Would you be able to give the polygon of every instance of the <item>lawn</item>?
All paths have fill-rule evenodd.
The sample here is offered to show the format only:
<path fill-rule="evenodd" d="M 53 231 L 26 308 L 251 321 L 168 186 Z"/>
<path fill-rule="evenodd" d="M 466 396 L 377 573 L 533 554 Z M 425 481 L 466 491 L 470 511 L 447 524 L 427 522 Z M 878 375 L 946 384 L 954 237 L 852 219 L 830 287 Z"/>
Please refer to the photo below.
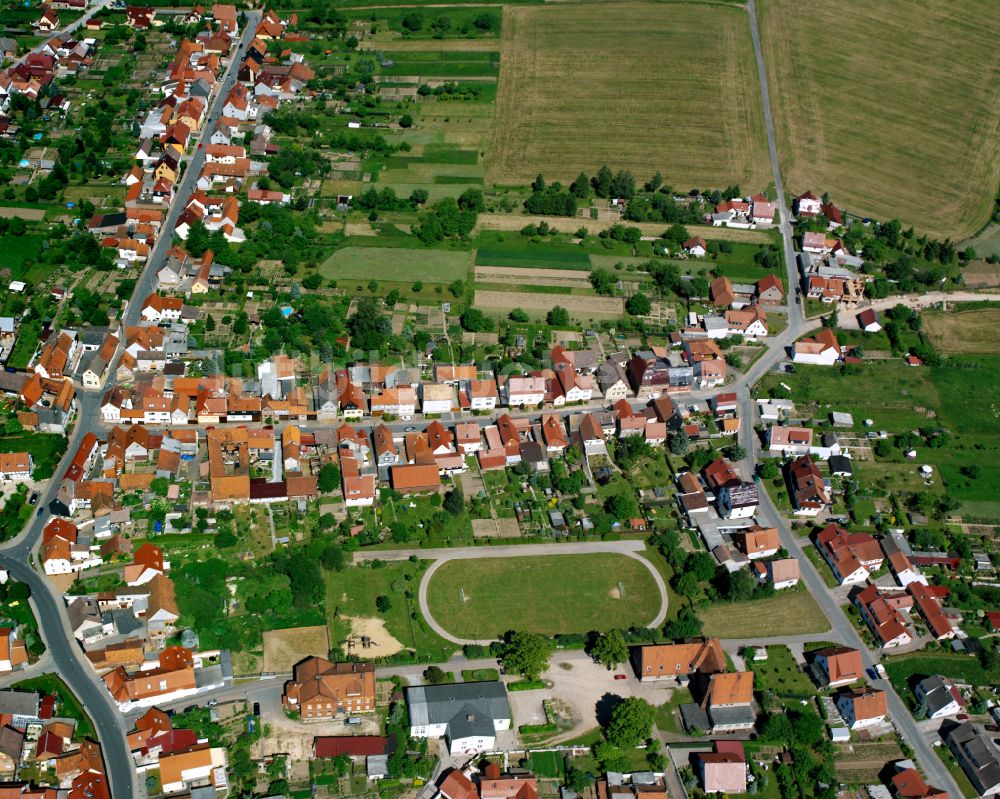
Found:
<path fill-rule="evenodd" d="M 618 554 L 567 555 L 541 557 L 487 558 L 449 561 L 439 568 L 428 586 L 428 604 L 436 620 L 454 635 L 465 638 L 480 639 L 492 638 L 512 629 L 550 634 L 583 632 L 644 625 L 655 617 L 660 607 L 659 591 L 648 569 L 637 560 Z"/>
<path fill-rule="evenodd" d="M 80 702 L 59 676 L 49 673 L 13 684 L 10 688 L 31 691 L 36 691 L 44 695 L 51 694 L 57 695 L 61 709 L 57 715 L 76 719 L 78 723 L 74 735 L 75 739 L 80 740 L 87 738 L 94 739 L 94 730 L 92 722 Z"/>
<path fill-rule="evenodd" d="M 44 234 L 29 233 L 19 236 L 8 235 L 0 237 L 0 246 L 4 255 L 4 265 L 11 270 L 10 280 L 28 280 L 35 283 L 51 271 L 51 267 L 43 267 L 43 271 L 25 267 L 25 261 L 37 259 L 42 243 L 46 238 Z"/>
<path fill-rule="evenodd" d="M 1000 329 L 1000 307 L 980 307 L 946 313 L 938 312 L 926 312 L 922 314 L 924 328 L 936 350 L 946 355 L 975 354 L 1000 355 L 1000 341 L 991 332 Z"/>
<path fill-rule="evenodd" d="M 829 630 L 829 622 L 809 592 L 801 585 L 797 588 L 783 590 L 768 598 L 738 603 L 718 603 L 698 613 L 703 621 L 705 635 L 723 638 L 744 638 L 817 633 Z"/>
<path fill-rule="evenodd" d="M 590 257 L 577 247 L 574 251 L 562 251 L 551 249 L 532 248 L 526 242 L 521 249 L 481 248 L 476 251 L 475 265 L 482 266 L 540 268 L 578 270 L 590 270 Z"/>
<path fill-rule="evenodd" d="M 901 5 L 890 15 L 865 0 L 819 6 L 804 5 L 793 0 L 762 0 L 758 7 L 773 112 L 785 183 L 790 192 L 829 192 L 834 201 L 856 214 L 898 219 L 938 238 L 960 239 L 974 233 L 988 221 L 1000 175 L 1000 82 L 990 78 L 997 69 L 996 43 L 1000 35 L 1000 15 L 983 13 L 982 5 L 971 0 L 929 0 Z M 837 30 L 838 47 L 827 47 L 831 30 Z"/>
<path fill-rule="evenodd" d="M 656 728 L 664 732 L 681 734 L 683 730 L 679 716 L 679 708 L 681 704 L 692 703 L 693 699 L 689 688 L 677 688 L 672 691 L 670 700 L 655 709 L 654 721 Z"/>
<path fill-rule="evenodd" d="M 496 118 L 503 121 L 494 128 L 488 173 L 492 182 L 508 185 L 526 184 L 542 171 L 549 180 L 571 181 L 582 170 L 592 175 L 602 164 L 631 171 L 640 181 L 662 164 L 668 184 L 686 189 L 693 185 L 723 187 L 738 182 L 745 191 L 763 190 L 770 181 L 759 87 L 745 10 L 702 4 L 615 3 L 516 7 L 505 9 Z M 725 53 L 724 68 L 720 68 L 719 53 Z"/>
<path fill-rule="evenodd" d="M 383 568 L 373 568 L 369 565 L 352 566 L 340 572 L 328 573 L 326 610 L 330 632 L 330 648 L 339 648 L 348 633 L 348 624 L 343 617 L 364 618 L 378 617 L 383 621 L 388 632 L 405 647 L 416 650 L 428 662 L 442 662 L 448 660 L 457 648 L 429 630 L 419 613 L 416 598 L 420 577 L 429 562 L 386 562 Z M 377 596 L 390 596 L 391 606 L 387 612 L 379 614 L 375 605 Z M 411 612 L 416 614 L 416 619 L 410 617 Z M 412 594 L 412 600 L 407 597 L 408 592 Z"/>
<path fill-rule="evenodd" d="M 37 480 L 43 480 L 51 477 L 66 448 L 66 437 L 54 434 L 31 433 L 22 435 L 0 437 L 0 453 L 27 451 L 32 455 L 34 465 L 33 478 Z"/>
<path fill-rule="evenodd" d="M 320 273 L 327 279 L 381 280 L 405 282 L 444 283 L 467 279 L 471 263 L 471 254 L 467 252 L 417 249 L 349 246 L 336 251 L 320 266 Z"/>
<path fill-rule="evenodd" d="M 415 76 L 441 78 L 489 77 L 497 74 L 499 65 L 499 54 L 494 52 L 478 52 L 432 51 L 399 51 L 391 53 L 392 66 L 383 66 L 380 70 L 381 76 Z"/>
<path fill-rule="evenodd" d="M 534 751 L 529 754 L 530 771 L 540 777 L 549 778 L 561 778 L 563 773 L 563 757 L 560 752 L 548 751 Z"/>
<path fill-rule="evenodd" d="M 894 687 L 901 696 L 912 697 L 912 686 L 922 678 L 939 674 L 948 676 L 965 683 L 982 686 L 1000 683 L 1000 669 L 989 672 L 984 670 L 977 658 L 972 656 L 947 653 L 914 653 L 890 658 L 885 663 L 888 676 Z"/>
<path fill-rule="evenodd" d="M 780 697 L 806 698 L 815 694 L 815 688 L 794 658 L 786 645 L 776 645 L 766 647 L 768 660 L 748 662 L 746 667 L 755 673 L 758 686 L 763 689 L 771 690 Z"/>

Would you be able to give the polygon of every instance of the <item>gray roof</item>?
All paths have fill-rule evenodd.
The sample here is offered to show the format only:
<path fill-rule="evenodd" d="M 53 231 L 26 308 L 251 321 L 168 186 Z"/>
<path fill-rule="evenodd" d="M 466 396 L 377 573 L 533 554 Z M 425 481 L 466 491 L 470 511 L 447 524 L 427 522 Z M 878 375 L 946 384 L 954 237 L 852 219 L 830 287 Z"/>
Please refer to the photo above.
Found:
<path fill-rule="evenodd" d="M 37 718 L 39 707 L 40 697 L 37 692 L 30 691 L 0 690 L 0 713 L 7 713 L 17 716 L 24 716 Z"/>
<path fill-rule="evenodd" d="M 511 719 L 511 714 L 505 687 L 498 681 L 490 681 L 440 685 L 412 686 L 405 691 L 412 726 L 422 726 L 441 724 L 452 724 L 472 712 L 490 721 L 490 732 L 493 730 L 492 719 Z"/>
<path fill-rule="evenodd" d="M 753 724 L 756 718 L 755 714 L 751 707 L 746 705 L 742 706 L 731 706 L 710 708 L 708 714 L 711 720 L 713 726 L 726 726 L 738 724 Z"/>
<path fill-rule="evenodd" d="M 388 755 L 369 755 L 366 759 L 366 772 L 369 777 L 386 775 L 388 772 Z"/>
<path fill-rule="evenodd" d="M 832 455 L 828 460 L 828 464 L 832 473 L 836 473 L 853 474 L 853 467 L 851 459 L 842 455 Z"/>
<path fill-rule="evenodd" d="M 955 701 L 950 689 L 951 684 L 940 675 L 935 675 L 926 678 L 918 683 L 918 688 L 924 696 L 923 703 L 928 711 L 928 715 L 933 715 Z"/>
<path fill-rule="evenodd" d="M 945 735 L 945 741 L 956 756 L 963 770 L 979 793 L 984 794 L 1000 786 L 1000 755 L 985 733 L 978 729 L 970 722 L 964 722 L 950 729 Z"/>

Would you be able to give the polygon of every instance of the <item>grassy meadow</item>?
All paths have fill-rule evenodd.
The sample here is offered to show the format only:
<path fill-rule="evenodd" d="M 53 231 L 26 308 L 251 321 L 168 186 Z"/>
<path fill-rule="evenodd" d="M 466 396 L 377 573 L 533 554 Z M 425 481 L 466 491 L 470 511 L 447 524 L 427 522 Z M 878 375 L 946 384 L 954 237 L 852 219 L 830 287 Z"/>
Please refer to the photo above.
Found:
<path fill-rule="evenodd" d="M 614 3 L 516 7 L 505 10 L 496 124 L 490 149 L 489 179 L 499 184 L 525 184 L 542 171 L 550 179 L 572 180 L 581 170 L 591 174 L 605 162 L 614 169 L 629 169 L 640 179 L 660 168 L 668 183 L 679 187 L 740 184 L 746 189 L 763 190 L 769 181 L 762 109 L 748 22 L 743 9 L 697 4 Z"/>
<path fill-rule="evenodd" d="M 443 627 L 456 636 L 477 639 L 494 638 L 511 628 L 549 634 L 579 632 L 644 625 L 655 617 L 660 607 L 659 591 L 647 568 L 635 559 L 615 554 L 567 555 L 537 557 L 488 558 L 450 561 L 439 568 L 428 585 L 428 602 L 432 615 Z M 465 601 L 460 601 L 460 589 Z"/>
<path fill-rule="evenodd" d="M 832 5 L 804 5 L 793 0 L 761 0 L 758 7 L 772 108 L 785 184 L 789 192 L 828 192 L 838 204 L 853 213 L 899 219 L 925 233 L 942 238 L 960 239 L 976 232 L 988 221 L 1000 176 L 1000 83 L 995 79 L 1000 61 L 995 43 L 1000 39 L 1000 15 L 984 13 L 983 5 L 969 1 L 924 0 L 900 5 L 887 15 L 883 8 L 858 0 Z M 830 32 L 836 30 L 836 44 L 831 47 Z"/>

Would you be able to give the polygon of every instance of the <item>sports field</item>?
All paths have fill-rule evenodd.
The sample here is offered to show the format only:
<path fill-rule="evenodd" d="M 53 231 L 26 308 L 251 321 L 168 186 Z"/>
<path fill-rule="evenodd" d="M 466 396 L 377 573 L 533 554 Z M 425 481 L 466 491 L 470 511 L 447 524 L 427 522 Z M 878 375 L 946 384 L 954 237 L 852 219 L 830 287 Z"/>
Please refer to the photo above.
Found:
<path fill-rule="evenodd" d="M 472 254 L 468 252 L 376 247 L 345 247 L 333 253 L 320 267 L 320 273 L 327 279 L 364 280 L 371 279 L 400 282 L 449 283 L 457 279 L 464 280 L 468 275 L 472 260 Z"/>
<path fill-rule="evenodd" d="M 630 170 L 639 181 L 659 169 L 668 183 L 680 188 L 740 184 L 746 190 L 762 190 L 769 181 L 760 93 L 745 10 L 700 4 L 602 3 L 598 4 L 509 7 L 505 9 L 496 120 L 490 152 L 489 180 L 501 184 L 525 184 L 541 172 L 549 179 L 572 180 L 582 170 L 592 175 L 601 165 Z"/>
<path fill-rule="evenodd" d="M 580 632 L 645 625 L 654 619 L 660 607 L 659 591 L 648 569 L 635 559 L 615 554 L 566 555 L 535 557 L 491 558 L 448 561 L 436 571 L 428 585 L 428 605 L 435 620 L 455 636 L 476 639 L 496 637 L 511 629 L 550 634 Z"/>
<path fill-rule="evenodd" d="M 1000 16 L 971 0 L 924 0 L 887 7 L 859 0 L 809 6 L 792 0 L 759 0 L 758 10 L 769 77 L 769 89 L 786 189 L 793 192 L 826 192 L 850 212 L 882 218 L 898 218 L 930 235 L 960 239 L 977 231 L 989 218 L 1000 175 L 1000 48 Z"/>
<path fill-rule="evenodd" d="M 991 307 L 941 313 L 927 312 L 923 314 L 924 328 L 936 349 L 941 353 L 949 355 L 962 354 L 1000 354 L 1000 342 L 994 334 L 1000 327 L 1000 308 Z"/>

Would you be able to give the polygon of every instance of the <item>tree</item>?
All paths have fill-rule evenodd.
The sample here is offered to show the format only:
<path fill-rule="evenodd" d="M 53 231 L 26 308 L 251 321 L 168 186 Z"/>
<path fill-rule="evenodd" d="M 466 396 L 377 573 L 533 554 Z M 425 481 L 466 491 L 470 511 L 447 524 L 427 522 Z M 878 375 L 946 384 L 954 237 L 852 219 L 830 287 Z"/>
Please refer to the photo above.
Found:
<path fill-rule="evenodd" d="M 682 456 L 686 454 L 690 445 L 690 440 L 686 431 L 682 429 L 669 434 L 667 443 L 669 451 L 675 455 Z"/>
<path fill-rule="evenodd" d="M 628 648 L 621 632 L 617 628 L 608 632 L 598 635 L 588 653 L 598 662 L 605 666 L 610 670 L 618 665 L 627 661 L 629 656 Z"/>
<path fill-rule="evenodd" d="M 363 297 L 358 302 L 356 311 L 346 322 L 352 338 L 352 345 L 363 350 L 380 350 L 388 341 L 391 331 L 391 325 L 388 319 L 382 314 L 377 302 L 372 297 Z"/>
<path fill-rule="evenodd" d="M 794 739 L 799 745 L 814 746 L 824 739 L 824 724 L 822 720 L 814 711 L 801 711 L 795 713 L 791 721 L 791 726 Z"/>
<path fill-rule="evenodd" d="M 522 675 L 526 680 L 536 680 L 542 672 L 548 669 L 548 662 L 551 652 L 551 645 L 548 639 L 535 633 L 511 631 L 505 638 L 501 660 L 505 671 Z"/>
<path fill-rule="evenodd" d="M 426 682 L 432 685 L 438 685 L 447 682 L 447 675 L 439 666 L 431 665 L 424 670 L 423 675 Z"/>
<path fill-rule="evenodd" d="M 633 316 L 647 316 L 651 311 L 651 301 L 644 293 L 638 292 L 630 297 L 625 304 L 626 311 Z"/>
<path fill-rule="evenodd" d="M 339 468 L 333 463 L 324 463 L 319 472 L 317 483 L 318 490 L 323 493 L 330 493 L 336 490 L 340 486 L 341 480 L 341 473 Z"/>
<path fill-rule="evenodd" d="M 593 188 L 598 197 L 605 198 L 610 196 L 614 176 L 609 167 L 605 164 L 592 179 L 591 182 Z"/>
<path fill-rule="evenodd" d="M 488 317 L 478 308 L 469 307 L 464 310 L 460 316 L 460 322 L 462 329 L 471 332 L 486 332 L 492 330 L 494 326 L 493 320 Z"/>
<path fill-rule="evenodd" d="M 792 724 L 788 716 L 784 713 L 770 713 L 762 724 L 760 730 L 760 736 L 762 740 L 771 743 L 779 743 L 783 744 L 791 742 L 793 738 Z"/>
<path fill-rule="evenodd" d="M 747 456 L 747 452 L 744 447 L 743 447 L 738 444 L 732 444 L 727 450 L 727 454 L 730 460 L 735 461 L 739 461 L 745 459 Z"/>
<path fill-rule="evenodd" d="M 522 308 L 513 308 L 508 315 L 508 320 L 518 323 L 525 323 L 529 321 L 529 316 Z"/>
<path fill-rule="evenodd" d="M 399 124 L 401 128 L 411 128 L 413 125 L 413 117 L 409 114 L 405 114 L 399 119 Z"/>
<path fill-rule="evenodd" d="M 652 706 L 645 700 L 637 697 L 629 697 L 624 700 L 613 709 L 609 722 L 605 730 L 605 735 L 609 743 L 621 749 L 633 748 L 641 743 L 649 737 L 651 733 L 654 713 Z"/>
<path fill-rule="evenodd" d="M 569 192 L 574 196 L 582 199 L 587 198 L 590 192 L 590 184 L 588 176 L 584 173 L 581 172 L 570 186 Z"/>
<path fill-rule="evenodd" d="M 757 469 L 759 476 L 764 480 L 773 480 L 778 478 L 781 474 L 779 464 L 773 459 L 768 459 L 760 462 Z"/>
<path fill-rule="evenodd" d="M 464 281 L 460 279 L 457 279 L 450 284 L 449 285 L 448 290 L 453 296 L 457 298 L 461 297 L 465 289 L 465 285 Z"/>
<path fill-rule="evenodd" d="M 631 493 L 618 493 L 610 496 L 605 502 L 605 511 L 617 521 L 623 521 L 632 518 L 637 514 L 638 510 L 635 498 Z"/>
<path fill-rule="evenodd" d="M 664 634 L 667 638 L 675 640 L 687 638 L 698 637 L 702 631 L 702 623 L 692 608 L 686 607 L 679 612 L 677 618 L 667 623 L 664 629 Z"/>
<path fill-rule="evenodd" d="M 385 595 L 379 595 L 376 599 L 375 603 L 376 609 L 379 613 L 385 614 L 391 609 L 392 603 L 389 597 Z"/>
<path fill-rule="evenodd" d="M 457 486 L 446 495 L 442 505 L 444 510 L 453 516 L 460 516 L 464 509 L 464 496 L 461 489 Z"/>
<path fill-rule="evenodd" d="M 598 267 L 591 270 L 589 277 L 592 286 L 598 294 L 605 296 L 611 296 L 614 294 L 617 282 L 617 278 L 611 270 L 604 267 Z"/>
<path fill-rule="evenodd" d="M 309 290 L 314 290 L 319 289 L 322 284 L 322 277 L 318 272 L 314 272 L 303 278 L 302 283 L 303 287 Z"/>
<path fill-rule="evenodd" d="M 570 320 L 568 311 L 563 307 L 556 305 L 547 314 L 547 322 L 550 326 L 559 327 L 564 327 L 568 325 Z"/>

